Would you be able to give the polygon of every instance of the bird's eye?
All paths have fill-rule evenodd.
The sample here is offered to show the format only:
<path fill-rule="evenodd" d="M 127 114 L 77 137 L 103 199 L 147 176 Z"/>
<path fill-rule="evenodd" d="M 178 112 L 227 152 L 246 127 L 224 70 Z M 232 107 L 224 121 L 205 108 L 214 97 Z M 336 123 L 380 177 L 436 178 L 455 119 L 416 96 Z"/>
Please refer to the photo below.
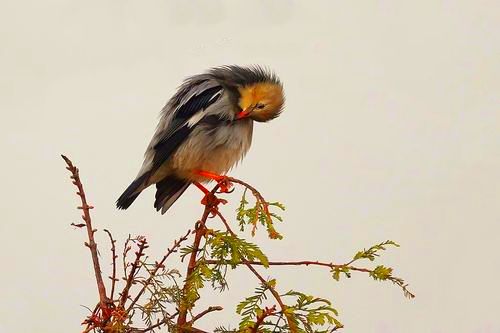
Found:
<path fill-rule="evenodd" d="M 256 104 L 256 108 L 258 109 L 262 109 L 266 106 L 265 105 L 261 103 L 257 103 L 259 104 Z"/>

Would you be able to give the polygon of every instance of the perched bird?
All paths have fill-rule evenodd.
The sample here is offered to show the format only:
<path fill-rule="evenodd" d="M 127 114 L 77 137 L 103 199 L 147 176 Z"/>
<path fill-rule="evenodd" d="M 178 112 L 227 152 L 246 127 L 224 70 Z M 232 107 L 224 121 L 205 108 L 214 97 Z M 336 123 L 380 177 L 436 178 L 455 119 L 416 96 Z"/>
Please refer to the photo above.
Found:
<path fill-rule="evenodd" d="M 207 194 L 209 192 L 200 184 L 212 180 L 221 181 L 226 173 L 244 157 L 251 145 L 253 122 L 266 122 L 279 116 L 284 107 L 284 97 L 282 84 L 275 74 L 259 66 L 246 67 L 234 66 L 223 66 L 210 69 L 206 73 L 192 76 L 186 79 L 162 110 L 160 120 L 155 133 L 145 153 L 143 165 L 136 178 L 118 199 L 116 204 L 118 209 L 127 209 L 145 188 L 156 183 L 156 192 L 154 206 L 163 215 L 193 182 Z"/>

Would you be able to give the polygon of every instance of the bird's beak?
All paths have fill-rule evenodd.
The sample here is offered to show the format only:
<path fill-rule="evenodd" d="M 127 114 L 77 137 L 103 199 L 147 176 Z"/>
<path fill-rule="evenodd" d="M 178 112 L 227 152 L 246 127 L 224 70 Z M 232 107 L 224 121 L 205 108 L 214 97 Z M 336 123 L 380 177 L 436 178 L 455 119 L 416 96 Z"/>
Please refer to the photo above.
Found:
<path fill-rule="evenodd" d="M 236 115 L 236 119 L 241 119 L 249 117 L 250 114 L 252 110 L 249 106 L 248 108 L 246 108 L 240 112 Z"/>

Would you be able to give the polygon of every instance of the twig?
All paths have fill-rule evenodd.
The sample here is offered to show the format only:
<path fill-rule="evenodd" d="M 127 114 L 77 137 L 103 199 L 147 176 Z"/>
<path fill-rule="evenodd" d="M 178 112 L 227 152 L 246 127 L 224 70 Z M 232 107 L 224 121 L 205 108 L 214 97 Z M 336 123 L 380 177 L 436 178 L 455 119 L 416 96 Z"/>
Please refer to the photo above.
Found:
<path fill-rule="evenodd" d="M 261 194 L 258 190 L 249 184 L 239 179 L 231 177 L 227 177 L 227 180 L 230 182 L 239 184 L 250 190 L 255 197 L 256 197 L 258 201 L 260 201 L 264 208 L 267 216 L 271 216 L 270 215 L 268 207 L 269 205 L 268 203 Z"/>
<path fill-rule="evenodd" d="M 130 243 L 132 239 L 130 233 L 129 235 L 125 242 L 124 243 L 122 257 L 123 274 L 124 278 L 126 276 L 128 276 L 127 271 L 128 266 L 130 265 L 127 261 L 127 256 L 129 251 L 131 250 L 132 246 L 129 245 L 129 241 Z"/>
<path fill-rule="evenodd" d="M 351 266 L 347 266 L 344 264 L 338 264 L 328 263 L 316 261 L 270 261 L 266 263 L 270 266 L 298 266 L 302 265 L 307 266 L 312 265 L 329 267 L 330 268 L 339 268 L 346 267 L 350 269 L 350 270 L 370 273 L 373 270 Z M 259 265 L 263 265 L 263 263 L 258 261 L 248 261 L 242 260 L 241 264 Z M 206 260 L 205 262 L 208 264 L 222 264 L 226 263 L 218 260 Z M 227 261 L 228 265 L 231 261 Z"/>
<path fill-rule="evenodd" d="M 201 312 L 192 318 L 189 322 L 189 324 L 192 324 L 205 315 L 211 312 L 217 311 L 221 311 L 224 309 L 220 306 L 210 306 L 205 310 Z"/>
<path fill-rule="evenodd" d="M 112 260 L 112 276 L 108 277 L 111 279 L 112 283 L 111 290 L 110 299 L 113 300 L 114 298 L 115 285 L 118 280 L 116 278 L 116 260 L 117 258 L 115 245 L 116 241 L 113 238 L 109 230 L 105 229 L 104 230 L 108 235 L 110 239 L 111 244 Z"/>
<path fill-rule="evenodd" d="M 106 290 L 101 271 L 98 255 L 97 245 L 94 239 L 94 234 L 96 230 L 92 228 L 90 212 L 94 207 L 88 205 L 82 183 L 80 179 L 78 168 L 74 166 L 70 159 L 63 155 L 61 156 L 67 164 L 67 168 L 71 173 L 71 179 L 78 190 L 77 194 L 80 198 L 82 204 L 78 208 L 83 211 L 82 219 L 84 220 L 86 226 L 89 242 L 84 244 L 90 249 L 93 262 L 94 271 L 98 289 L 101 308 L 104 312 L 109 309 L 110 304 L 112 304 L 106 295 Z"/>
<path fill-rule="evenodd" d="M 153 279 L 160 268 L 164 267 L 164 263 L 171 254 L 177 252 L 177 249 L 180 247 L 181 243 L 188 239 L 188 237 L 192 230 L 188 230 L 186 234 L 174 242 L 173 246 L 169 249 L 167 249 L 167 252 L 160 261 L 156 263 L 155 267 L 151 273 L 149 277 L 143 284 L 143 286 L 127 309 L 127 314 L 131 310 L 145 291 Z"/>
<path fill-rule="evenodd" d="M 126 284 L 121 294 L 121 297 L 119 305 L 123 309 L 126 301 L 129 296 L 129 290 L 133 283 L 136 273 L 140 269 L 141 258 L 144 254 L 144 250 L 148 248 L 147 241 L 143 236 L 138 239 L 138 251 L 135 253 L 136 257 L 133 263 L 130 271 L 128 275 Z"/>

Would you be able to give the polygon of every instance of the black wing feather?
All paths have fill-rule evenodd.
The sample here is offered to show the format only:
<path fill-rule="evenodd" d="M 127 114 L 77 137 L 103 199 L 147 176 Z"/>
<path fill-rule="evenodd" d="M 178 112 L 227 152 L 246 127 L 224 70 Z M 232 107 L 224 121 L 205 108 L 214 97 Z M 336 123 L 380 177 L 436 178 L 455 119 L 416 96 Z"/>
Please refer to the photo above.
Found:
<path fill-rule="evenodd" d="M 179 146 L 183 142 L 184 142 L 191 132 L 193 131 L 194 127 L 190 127 L 185 125 L 178 129 L 171 135 L 167 138 L 163 139 L 157 144 L 154 146 L 155 154 L 153 160 L 153 165 L 152 169 L 157 170 L 172 154 Z"/>
<path fill-rule="evenodd" d="M 220 86 L 215 86 L 205 90 L 201 93 L 197 95 L 192 97 L 188 102 L 180 106 L 176 114 L 176 118 L 184 119 L 186 120 L 202 109 L 204 110 L 217 101 L 218 98 L 213 97 L 220 92 L 223 88 Z"/>

